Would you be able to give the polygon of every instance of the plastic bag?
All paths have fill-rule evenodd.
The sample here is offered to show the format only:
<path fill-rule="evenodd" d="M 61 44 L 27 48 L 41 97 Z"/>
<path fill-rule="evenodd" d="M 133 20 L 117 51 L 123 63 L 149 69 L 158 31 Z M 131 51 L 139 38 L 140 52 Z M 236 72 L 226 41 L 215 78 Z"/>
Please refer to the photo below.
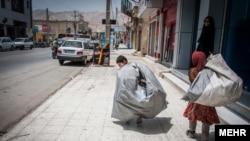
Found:
<path fill-rule="evenodd" d="M 110 117 L 118 119 L 122 121 L 128 121 L 134 118 L 138 118 L 140 116 L 146 119 L 154 118 L 156 116 L 162 111 L 167 108 L 167 104 L 166 97 L 167 95 L 160 83 L 152 71 L 146 66 L 142 64 L 134 62 L 130 62 L 121 68 L 117 73 L 116 89 L 115 91 L 112 112 Z M 145 84 L 141 85 L 138 79 L 143 78 L 145 76 Z M 140 75 L 141 72 L 142 77 Z"/>
<path fill-rule="evenodd" d="M 242 79 L 228 67 L 228 66 L 221 55 L 222 54 L 219 54 L 215 55 L 211 55 L 208 57 L 206 65 L 205 64 L 206 69 L 204 69 L 200 72 L 198 74 L 186 93 L 186 96 L 182 99 L 186 100 L 189 100 L 203 105 L 212 106 L 223 106 L 236 102 L 240 97 L 242 93 L 243 83 Z"/>

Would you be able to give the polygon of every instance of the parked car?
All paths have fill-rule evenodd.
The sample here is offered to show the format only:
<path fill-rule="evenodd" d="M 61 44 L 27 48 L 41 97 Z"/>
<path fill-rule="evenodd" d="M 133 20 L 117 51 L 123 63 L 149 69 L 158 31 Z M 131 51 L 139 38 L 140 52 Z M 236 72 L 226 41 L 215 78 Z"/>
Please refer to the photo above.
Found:
<path fill-rule="evenodd" d="M 82 62 L 83 65 L 86 65 L 88 61 L 92 61 L 93 57 L 93 47 L 92 49 L 89 45 L 89 42 L 85 40 L 74 40 L 70 39 L 63 42 L 61 46 L 58 48 L 57 53 L 57 57 L 59 61 L 60 65 L 63 65 L 64 61 Z"/>
<path fill-rule="evenodd" d="M 14 50 L 14 42 L 8 37 L 0 37 L 0 51 L 6 50 L 10 50 L 10 51 Z"/>
<path fill-rule="evenodd" d="M 15 48 L 20 48 L 22 50 L 26 48 L 32 49 L 34 46 L 33 40 L 32 42 L 29 38 L 16 38 L 14 41 Z"/>
<path fill-rule="evenodd" d="M 100 41 L 98 40 L 93 40 L 89 41 L 90 46 L 93 46 L 93 48 L 100 47 Z"/>

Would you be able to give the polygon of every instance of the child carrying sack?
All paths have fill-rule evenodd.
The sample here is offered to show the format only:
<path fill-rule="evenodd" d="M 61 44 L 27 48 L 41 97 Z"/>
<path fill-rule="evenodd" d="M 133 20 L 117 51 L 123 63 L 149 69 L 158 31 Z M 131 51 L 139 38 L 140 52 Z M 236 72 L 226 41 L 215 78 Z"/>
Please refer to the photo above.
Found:
<path fill-rule="evenodd" d="M 211 106 L 223 106 L 236 102 L 240 97 L 242 93 L 243 86 L 243 82 L 241 78 L 237 76 L 237 74 L 231 70 L 224 60 L 220 53 L 215 55 L 211 55 L 208 57 L 207 62 L 204 69 L 198 73 L 198 74 L 189 88 L 186 95 L 183 98 L 183 100 L 187 100 L 204 105 Z"/>

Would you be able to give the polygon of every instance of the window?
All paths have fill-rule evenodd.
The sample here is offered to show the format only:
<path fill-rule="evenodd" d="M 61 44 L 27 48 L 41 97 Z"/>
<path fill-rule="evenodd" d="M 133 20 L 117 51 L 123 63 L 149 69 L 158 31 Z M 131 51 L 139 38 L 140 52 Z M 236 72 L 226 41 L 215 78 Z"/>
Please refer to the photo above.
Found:
<path fill-rule="evenodd" d="M 84 49 L 89 49 L 89 47 L 88 43 L 84 43 Z"/>
<path fill-rule="evenodd" d="M 12 11 L 23 13 L 24 13 L 24 0 L 11 0 L 11 5 Z"/>
<path fill-rule="evenodd" d="M 11 40 L 10 39 L 6 39 L 6 42 L 11 42 Z"/>
<path fill-rule="evenodd" d="M 27 0 L 27 9 L 31 8 L 30 7 L 30 2 L 31 1 Z"/>
<path fill-rule="evenodd" d="M 89 49 L 99 48 L 99 43 L 89 43 Z"/>
<path fill-rule="evenodd" d="M 72 46 L 79 48 L 83 47 L 82 46 L 81 42 L 74 42 L 76 43 Z"/>
<path fill-rule="evenodd" d="M 5 8 L 6 7 L 5 4 L 5 0 L 1 0 L 1 8 Z"/>

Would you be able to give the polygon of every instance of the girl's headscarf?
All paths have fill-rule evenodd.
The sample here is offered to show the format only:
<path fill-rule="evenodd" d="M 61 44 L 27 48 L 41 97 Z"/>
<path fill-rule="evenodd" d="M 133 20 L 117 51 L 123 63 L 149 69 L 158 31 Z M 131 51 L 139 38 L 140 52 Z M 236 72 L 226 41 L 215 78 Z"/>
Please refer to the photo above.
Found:
<path fill-rule="evenodd" d="M 206 61 L 206 57 L 205 53 L 204 53 L 200 51 L 196 51 L 192 53 L 192 63 L 194 67 L 195 67 L 198 72 L 202 69 L 205 61 Z"/>

